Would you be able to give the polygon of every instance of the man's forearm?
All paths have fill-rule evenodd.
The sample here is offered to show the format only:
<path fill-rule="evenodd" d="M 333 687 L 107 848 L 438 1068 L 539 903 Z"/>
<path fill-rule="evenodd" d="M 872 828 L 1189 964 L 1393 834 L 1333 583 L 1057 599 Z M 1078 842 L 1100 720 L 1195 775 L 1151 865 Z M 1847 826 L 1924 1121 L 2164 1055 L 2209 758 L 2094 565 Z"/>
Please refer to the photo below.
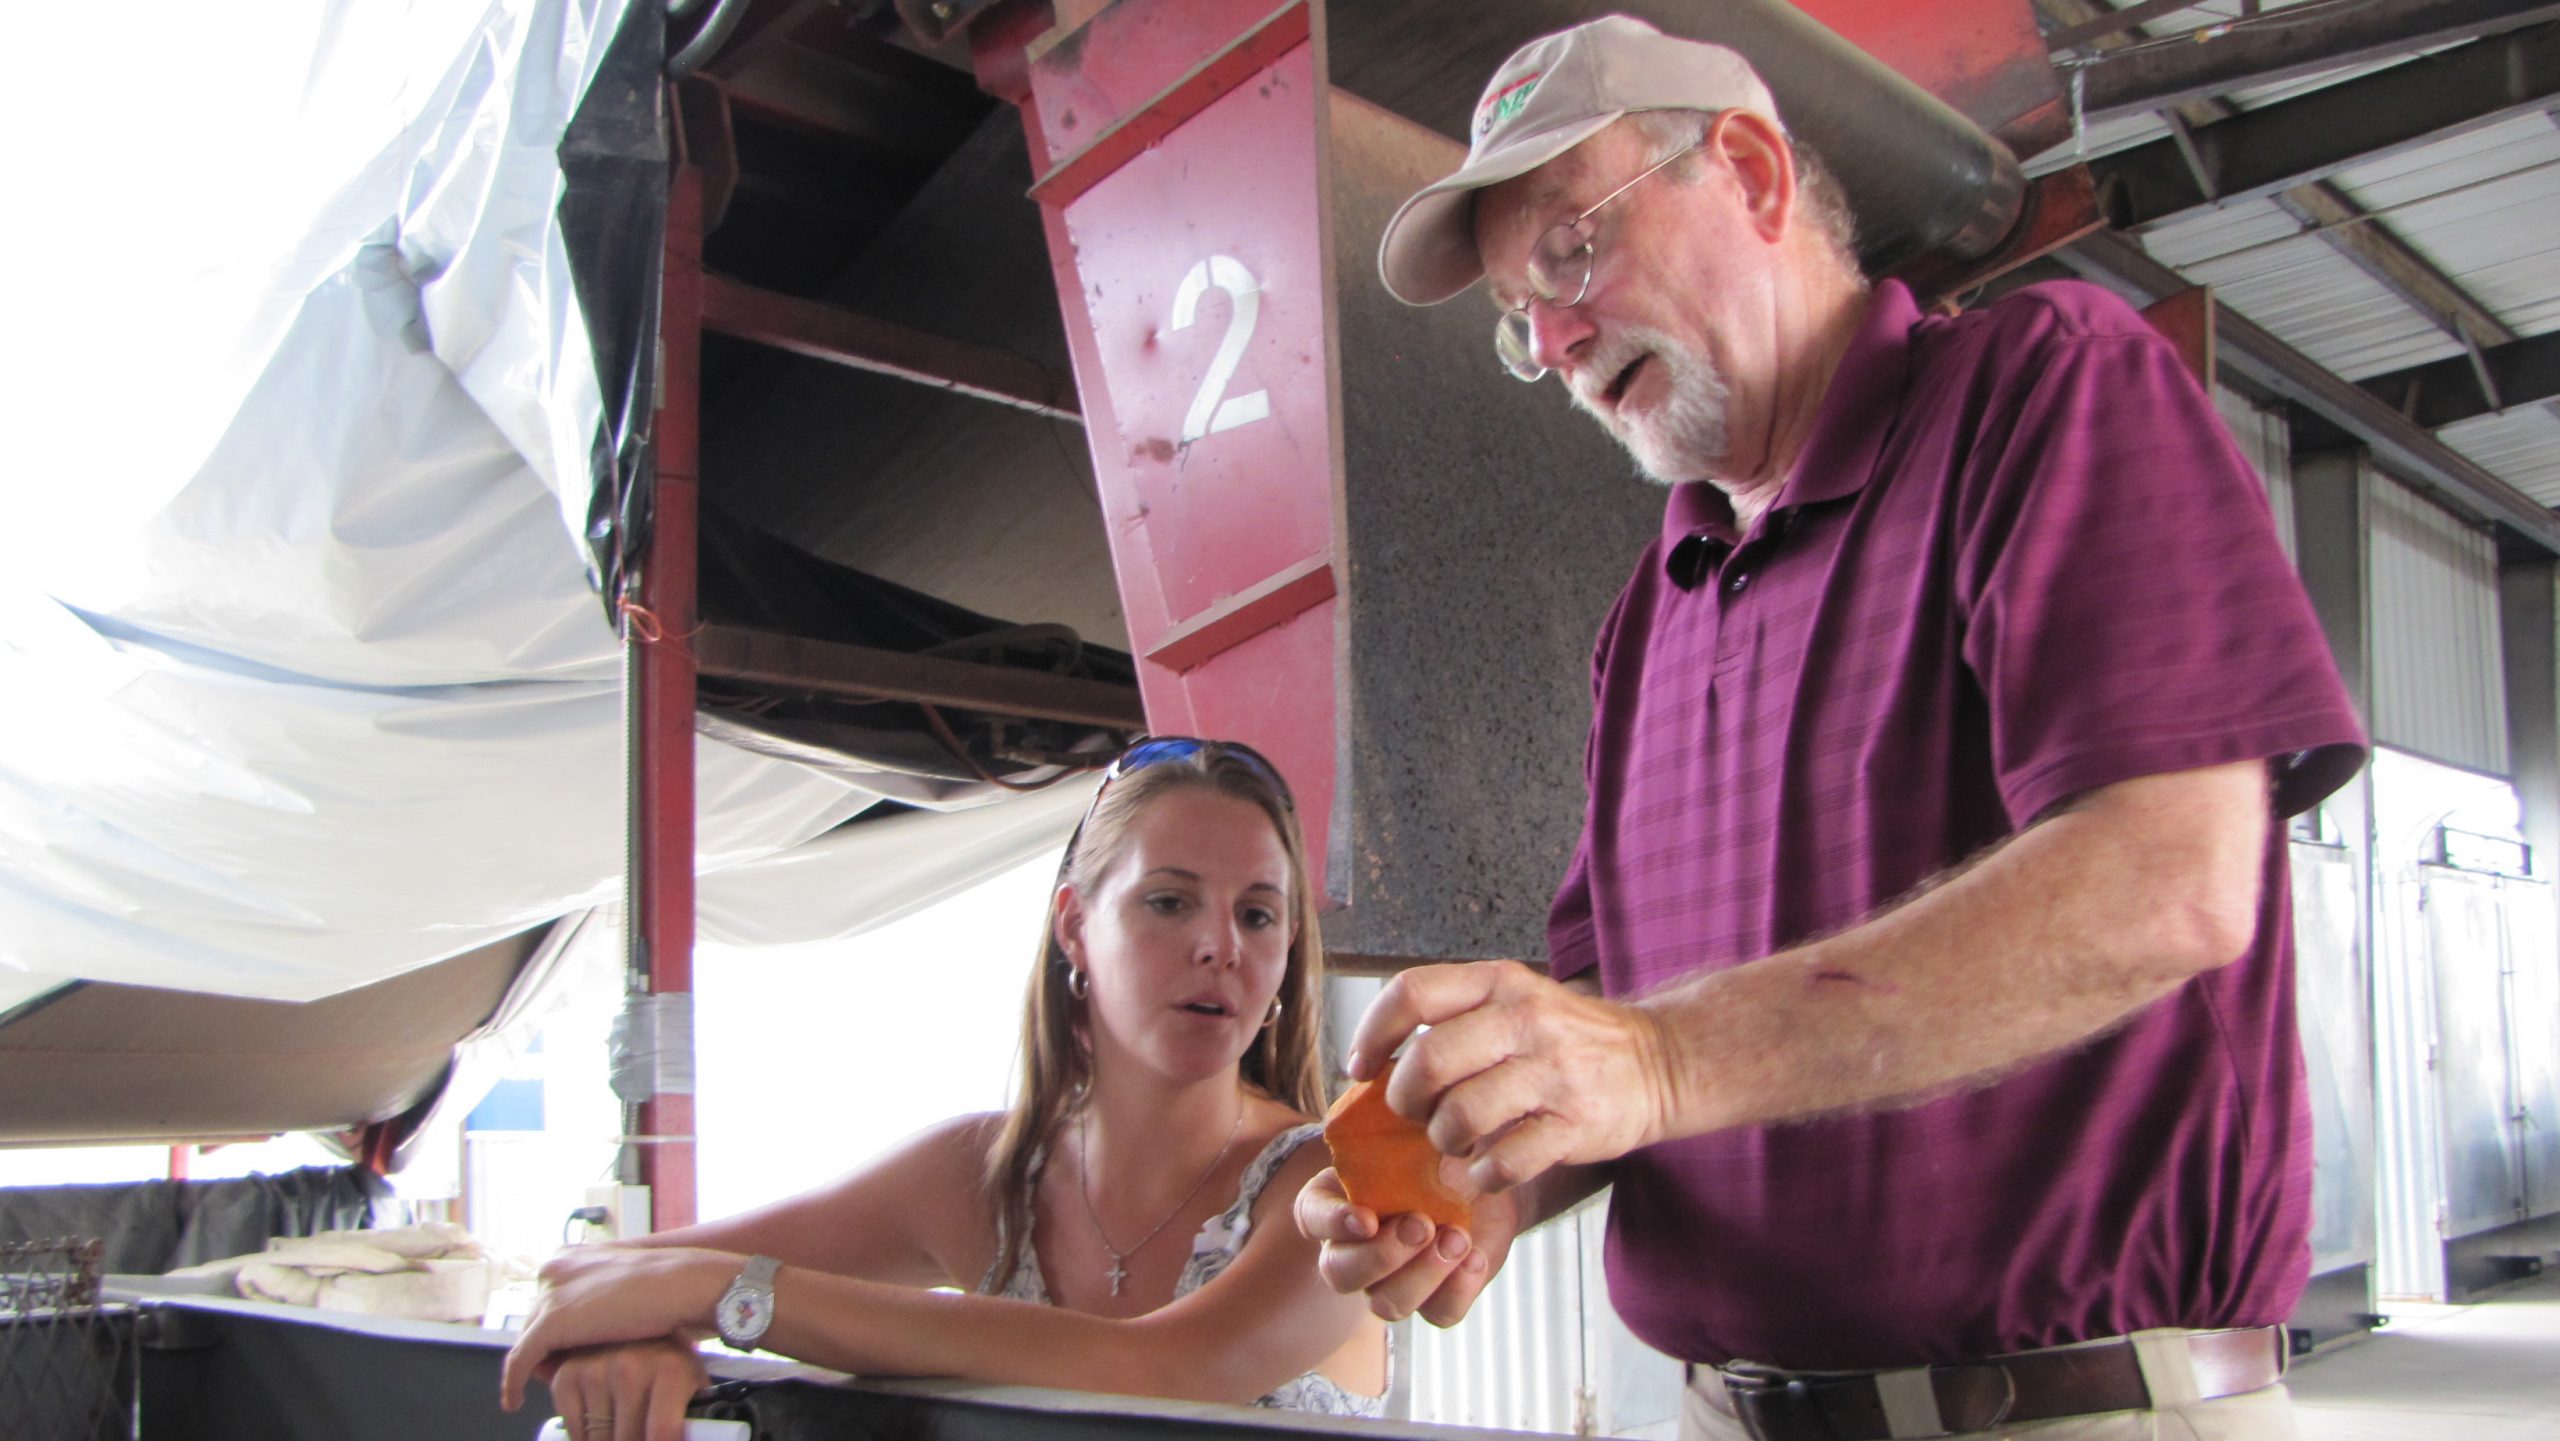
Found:
<path fill-rule="evenodd" d="M 1963 871 L 1855 928 L 1740 967 L 1679 983 L 1635 1002 L 1652 1023 L 1666 1099 L 1660 1138 L 1906 1103 L 1995 1076 L 2102 1032 L 2198 973 L 2243 955 L 2253 932 L 2266 823 L 2265 771 L 2254 763 L 2127 783 L 2035 825 Z"/>
<path fill-rule="evenodd" d="M 1519 1231 L 1524 1232 L 1560 1217 L 1611 1184 L 1614 1167 L 1604 1164 L 1555 1166 L 1511 1191 L 1519 1208 Z"/>

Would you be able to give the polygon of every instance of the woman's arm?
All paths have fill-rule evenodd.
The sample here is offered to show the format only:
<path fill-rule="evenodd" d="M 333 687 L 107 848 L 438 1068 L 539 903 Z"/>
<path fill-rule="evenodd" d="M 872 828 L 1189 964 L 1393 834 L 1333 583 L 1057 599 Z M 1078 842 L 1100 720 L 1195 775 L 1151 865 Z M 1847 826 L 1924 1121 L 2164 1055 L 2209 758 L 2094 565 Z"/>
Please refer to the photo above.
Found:
<path fill-rule="evenodd" d="M 976 1284 L 977 1274 L 960 1274 L 992 1248 L 983 1202 L 983 1164 L 1002 1116 L 985 1114 L 955 1118 L 923 1130 L 879 1157 L 818 1188 L 733 1216 L 644 1237 L 603 1249 L 686 1248 L 772 1256 L 789 1266 L 911 1287 Z"/>
<path fill-rule="evenodd" d="M 764 1348 L 832 1369 L 872 1375 L 950 1375 L 981 1381 L 1228 1402 L 1248 1402 L 1324 1361 L 1369 1320 L 1362 1298 L 1337 1295 L 1316 1276 L 1316 1248 L 1288 1222 L 1288 1198 L 1329 1159 L 1321 1142 L 1309 1142 L 1282 1168 L 1256 1205 L 1254 1231 L 1230 1268 L 1197 1291 L 1140 1318 L 1112 1319 L 1001 1298 L 933 1293 L 786 1264 L 775 1280 L 775 1317 Z M 709 1325 L 713 1305 L 744 1263 L 736 1253 L 687 1249 L 626 1252 L 611 1266 L 546 1267 L 546 1294 L 507 1363 L 503 1395 L 511 1410 L 544 1358 L 558 1351 Z"/>

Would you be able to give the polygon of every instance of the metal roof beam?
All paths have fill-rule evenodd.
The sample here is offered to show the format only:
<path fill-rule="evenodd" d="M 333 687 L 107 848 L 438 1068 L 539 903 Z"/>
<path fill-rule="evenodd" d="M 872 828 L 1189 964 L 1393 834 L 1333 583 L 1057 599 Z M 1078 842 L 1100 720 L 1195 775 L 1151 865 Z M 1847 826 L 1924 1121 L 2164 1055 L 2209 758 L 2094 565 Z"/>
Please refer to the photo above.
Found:
<path fill-rule="evenodd" d="M 690 638 L 701 676 L 862 700 L 891 700 L 941 706 L 1005 716 L 1056 720 L 1129 731 L 1143 730 L 1147 722 L 1137 686 L 1016 668 L 847 644 L 738 626 L 704 623 Z"/>
<path fill-rule="evenodd" d="M 2344 66 L 2397 57 L 2419 50 L 2478 39 L 2560 17 L 2560 4 L 2504 0 L 2374 0 L 2317 20 L 2269 18 L 2264 25 L 2237 25 L 2208 40 L 2112 53 L 2083 72 L 2082 108 L 2088 122 L 2156 109 L 2245 87 L 2274 84 Z"/>
<path fill-rule="evenodd" d="M 2547 552 L 2560 556 L 2560 517 L 2452 449 L 2365 390 L 2335 375 L 2226 306 L 2216 319 L 2220 357 L 2225 373 L 2318 415 L 2369 448 L 2378 465 L 2408 481 L 2428 487 L 2457 510 L 2481 522 L 2495 524 Z M 2188 281 L 2144 252 L 2136 241 L 2117 233 L 2100 233 L 2057 252 L 2055 257 L 2084 277 L 2105 285 L 2141 305 L 2187 288 Z"/>
<path fill-rule="evenodd" d="M 2517 334 L 2479 300 L 2422 254 L 2382 219 L 2371 216 L 2335 185 L 2321 182 L 2281 191 L 2274 201 L 2388 290 L 2428 318 L 2435 325 L 2465 344 L 2496 345 L 2517 339 Z"/>
<path fill-rule="evenodd" d="M 2338 253 L 2459 342 L 2473 346 L 2497 345 L 2519 338 L 2499 317 L 2403 238 L 2385 219 L 2372 215 L 2331 182 L 2317 181 L 2276 192 L 2272 200 Z M 2220 123 L 2242 112 L 2220 98 L 2184 102 L 2169 112 L 2192 132 Z M 2100 23 L 2102 8 L 2091 0 L 2041 0 L 2041 9 L 2059 23 L 2087 29 Z M 2100 35 L 2094 45 L 2109 51 L 2136 41 L 2118 33 Z"/>
<path fill-rule="evenodd" d="M 2493 412 L 2560 398 L 2560 331 L 2498 345 L 2359 381 L 2360 386 L 2414 424 L 2430 431 Z M 2495 394 L 2483 394 L 2481 373 L 2485 373 Z"/>
<path fill-rule="evenodd" d="M 2192 130 L 2192 156 L 2172 137 L 2090 161 L 2114 220 L 2126 230 L 2155 227 L 2207 207 L 2265 196 L 2347 168 L 2542 108 L 2560 96 L 2560 24 L 2546 24 L 2470 44 Z"/>
<path fill-rule="evenodd" d="M 1054 419 L 1082 422 L 1072 382 L 1031 360 L 1005 350 L 935 335 L 816 301 L 760 289 L 728 277 L 705 272 L 701 281 L 702 323 L 705 329 L 830 363 L 894 377 L 1024 409 Z"/>

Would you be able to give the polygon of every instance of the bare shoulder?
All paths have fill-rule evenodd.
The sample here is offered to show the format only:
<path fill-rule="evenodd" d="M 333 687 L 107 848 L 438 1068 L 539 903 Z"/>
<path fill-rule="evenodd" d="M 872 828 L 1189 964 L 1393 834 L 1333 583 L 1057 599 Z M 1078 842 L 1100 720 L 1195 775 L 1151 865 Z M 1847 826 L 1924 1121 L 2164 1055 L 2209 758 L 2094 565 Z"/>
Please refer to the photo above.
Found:
<path fill-rule="evenodd" d="M 1007 1118 L 1002 1112 L 961 1115 L 925 1128 L 900 1146 L 899 1154 L 920 1181 L 929 1183 L 933 1189 L 946 1196 L 961 1193 L 976 1195 L 983 1191 L 988 1164 Z"/>
<path fill-rule="evenodd" d="M 1293 1208 L 1298 1191 L 1317 1174 L 1333 1163 L 1330 1150 L 1320 1129 L 1300 1140 L 1290 1152 L 1278 1161 L 1254 1206 L 1257 1219 L 1276 1214 L 1285 1215 Z M 1315 1124 L 1319 1118 L 1285 1110 L 1286 1119 L 1271 1132 L 1275 1138 L 1297 1127 Z M 1294 1227 L 1283 1228 L 1294 1234 Z"/>

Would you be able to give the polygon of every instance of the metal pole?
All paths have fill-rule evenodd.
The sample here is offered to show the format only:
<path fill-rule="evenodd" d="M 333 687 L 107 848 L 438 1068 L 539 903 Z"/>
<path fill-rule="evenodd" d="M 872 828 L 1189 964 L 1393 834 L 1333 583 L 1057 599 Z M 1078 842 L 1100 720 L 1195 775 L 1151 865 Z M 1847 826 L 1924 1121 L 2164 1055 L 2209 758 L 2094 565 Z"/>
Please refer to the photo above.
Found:
<path fill-rule="evenodd" d="M 648 1186 L 653 1232 L 693 1224 L 697 1208 L 691 1010 L 694 921 L 695 787 L 694 722 L 696 672 L 691 643 L 696 621 L 702 182 L 697 170 L 680 166 L 671 183 L 662 281 L 653 501 L 636 602 L 622 616 L 633 731 L 630 747 L 633 880 L 627 924 L 631 935 L 628 1018 L 645 1020 L 625 1033 L 645 1059 L 646 1095 L 628 1106 L 623 1175 Z"/>

